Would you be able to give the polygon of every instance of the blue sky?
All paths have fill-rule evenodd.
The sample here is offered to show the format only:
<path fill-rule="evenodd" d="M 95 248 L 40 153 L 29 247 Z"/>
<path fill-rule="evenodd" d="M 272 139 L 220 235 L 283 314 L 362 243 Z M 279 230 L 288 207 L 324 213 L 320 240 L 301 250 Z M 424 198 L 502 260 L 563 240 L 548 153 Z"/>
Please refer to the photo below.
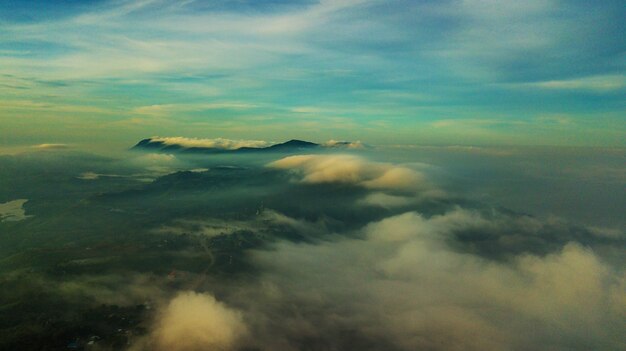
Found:
<path fill-rule="evenodd" d="M 313 140 L 348 139 L 378 144 L 545 145 L 625 146 L 626 59 L 625 7 L 621 1 L 381 1 L 377 0 L 299 1 L 38 1 L 5 1 L 0 4 L 0 144 L 6 146 L 39 143 L 91 143 L 101 145 L 125 145 L 152 135 L 278 140 L 296 138 Z"/>

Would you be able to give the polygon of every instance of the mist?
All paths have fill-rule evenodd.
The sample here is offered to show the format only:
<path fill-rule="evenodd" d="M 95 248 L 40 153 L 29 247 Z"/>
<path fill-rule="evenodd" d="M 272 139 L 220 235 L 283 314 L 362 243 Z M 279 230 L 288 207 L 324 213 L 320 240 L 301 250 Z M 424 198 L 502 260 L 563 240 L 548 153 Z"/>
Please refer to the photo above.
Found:
<path fill-rule="evenodd" d="M 619 169 L 620 154 L 604 154 L 603 159 L 576 156 L 569 150 L 504 150 L 361 148 L 335 147 L 306 152 L 202 155 L 171 152 L 128 151 L 119 156 L 98 156 L 68 148 L 3 155 L 0 230 L 3 291 L 0 297 L 3 309 L 0 339 L 3 348 L 45 345 L 51 349 L 139 350 L 526 350 L 619 349 L 626 341 L 621 333 L 626 307 L 623 291 L 626 287 L 623 218 L 607 213 L 590 221 L 576 212 L 584 208 L 592 214 L 621 203 L 607 196 L 600 202 L 574 204 L 575 211 L 548 200 L 538 208 L 528 192 L 540 195 L 547 181 L 543 175 L 553 174 L 565 157 L 580 170 L 562 181 L 563 192 L 617 186 L 622 179 L 619 172 L 588 178 L 592 166 Z"/>

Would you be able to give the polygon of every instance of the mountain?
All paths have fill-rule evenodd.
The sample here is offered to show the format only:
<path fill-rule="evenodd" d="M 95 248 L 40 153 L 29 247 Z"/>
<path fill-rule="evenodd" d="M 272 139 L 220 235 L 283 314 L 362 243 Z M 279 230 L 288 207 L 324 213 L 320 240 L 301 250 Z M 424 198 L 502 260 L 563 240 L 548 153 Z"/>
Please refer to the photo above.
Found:
<path fill-rule="evenodd" d="M 173 141 L 169 138 L 148 138 L 140 141 L 130 149 L 141 151 L 189 153 L 211 154 L 234 153 L 276 152 L 285 153 L 296 152 L 318 148 L 322 146 L 316 143 L 300 140 L 293 139 L 286 142 L 265 146 L 245 146 L 252 143 L 240 142 L 222 139 L 177 139 Z M 192 142 L 187 141 L 192 140 Z"/>
<path fill-rule="evenodd" d="M 273 145 L 266 148 L 266 149 L 271 150 L 279 150 L 300 149 L 315 148 L 320 146 L 321 145 L 315 143 L 299 140 L 293 139 L 286 142 L 278 144 Z"/>

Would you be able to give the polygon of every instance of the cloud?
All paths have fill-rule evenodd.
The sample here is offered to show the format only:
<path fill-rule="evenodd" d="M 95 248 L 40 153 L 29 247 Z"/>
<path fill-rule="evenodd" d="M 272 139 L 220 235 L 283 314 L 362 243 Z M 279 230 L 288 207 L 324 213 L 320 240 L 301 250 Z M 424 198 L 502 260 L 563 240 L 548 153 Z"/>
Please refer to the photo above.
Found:
<path fill-rule="evenodd" d="M 624 340 L 621 329 L 626 310 L 624 269 L 610 261 L 623 263 L 623 234 L 616 230 L 601 228 L 583 229 L 558 220 L 544 220 L 450 198 L 434 201 L 418 201 L 423 190 L 435 191 L 418 173 L 425 165 L 378 163 L 357 156 L 324 154 L 284 157 L 269 167 L 293 172 L 296 183 L 285 181 L 285 173 L 256 166 L 222 168 L 217 166 L 206 172 L 173 174 L 143 188 L 131 183 L 128 191 L 112 198 L 86 195 L 90 201 L 81 203 L 79 228 L 96 228 L 88 251 L 79 243 L 53 250 L 37 250 L 8 258 L 7 267 L 16 262 L 29 280 L 35 274 L 47 275 L 52 266 L 55 283 L 40 286 L 63 295 L 72 314 L 83 312 L 76 305 L 108 303 L 131 306 L 148 301 L 150 321 L 142 320 L 142 326 L 151 326 L 144 337 L 132 336 L 132 350 L 364 350 L 534 350 L 619 349 Z M 101 218 L 107 208 L 121 209 L 104 227 L 96 226 L 91 215 Z M 46 243 L 48 227 L 25 226 L 24 231 Z M 130 228 L 136 235 L 110 235 L 105 232 L 119 227 Z M 31 273 L 29 256 L 46 258 Z M 109 174 L 115 169 L 96 169 L 92 177 Z M 147 155 L 167 164 L 173 156 Z M 73 176 L 86 168 L 78 165 L 66 171 Z M 174 280 L 166 277 L 174 267 L 179 275 Z M 75 228 L 71 220 L 63 229 L 71 233 Z M 214 167 L 205 160 L 192 166 Z"/>
<path fill-rule="evenodd" d="M 231 150 L 238 149 L 244 147 L 252 147 L 257 148 L 270 146 L 272 143 L 259 140 L 234 140 L 221 138 L 211 139 L 188 138 L 184 137 L 154 137 L 150 139 L 154 142 L 162 142 L 166 145 L 176 145 L 187 148 L 199 147 L 200 148 L 213 148 Z"/>
<path fill-rule="evenodd" d="M 275 137 L 304 123 L 321 124 L 323 134 L 351 133 L 361 127 L 364 133 L 386 134 L 378 140 L 415 143 L 416 124 L 398 116 L 421 115 L 434 119 L 488 114 L 523 119 L 534 113 L 562 110 L 565 105 L 579 111 L 597 108 L 618 115 L 621 107 L 617 94 L 607 94 L 601 103 L 593 97 L 546 94 L 544 104 L 533 104 L 536 95 L 496 88 L 501 84 L 512 86 L 540 83 L 542 90 L 552 89 L 587 90 L 615 92 L 623 83 L 623 63 L 619 3 L 611 0 L 595 7 L 578 1 L 564 10 L 554 1 L 501 2 L 496 5 L 481 1 L 400 1 L 392 7 L 382 1 L 305 1 L 288 5 L 272 2 L 228 1 L 222 4 L 193 1 L 171 4 L 156 1 L 139 7 L 127 1 L 110 1 L 94 6 L 81 6 L 78 13 L 65 10 L 71 5 L 57 6 L 64 16 L 30 16 L 36 12 L 29 1 L 6 13 L 21 10 L 30 21 L 5 22 L 3 28 L 11 39 L 0 62 L 12 78 L 6 77 L 1 95 L 16 98 L 6 102 L 14 115 L 27 113 L 50 118 L 39 130 L 66 124 L 67 112 L 93 118 L 76 120 L 76 129 L 92 125 L 91 119 L 103 120 L 106 114 L 129 121 L 134 116 L 168 117 L 156 124 L 153 117 L 144 119 L 154 127 L 192 131 L 200 124 L 255 138 Z M 461 143 L 494 144 L 493 138 L 504 131 L 496 125 L 485 125 L 494 135 L 465 132 Z M 459 142 L 456 135 L 445 129 L 434 135 L 425 127 L 421 143 Z M 512 133 L 529 135 L 524 143 L 554 143 L 556 132 L 540 136 L 535 128 Z M 399 101 L 388 96 L 364 96 L 363 91 L 391 91 L 398 96 L 428 96 L 428 101 Z M 123 104 L 107 104 L 98 85 L 129 95 Z M 590 139 L 560 132 L 567 144 L 578 144 Z M 350 120 L 350 125 L 324 124 L 330 116 Z M 619 145 L 619 138 L 594 138 L 606 145 Z M 269 115 L 276 120 L 262 126 L 254 118 Z M 83 141 L 102 131 L 87 127 Z M 75 106 L 58 105 L 56 97 L 76 102 Z M 377 120 L 384 120 L 385 128 L 371 126 Z M 18 122 L 6 129 L 20 131 Z M 506 132 L 496 142 L 508 142 Z M 255 134 L 250 134 L 250 124 L 255 124 Z M 303 97 L 294 102 L 291 93 Z M 52 83 L 65 84 L 62 88 L 52 87 Z M 585 135 L 596 132 L 579 128 Z M 574 120 L 583 121 L 585 116 L 575 116 Z M 612 129 L 602 124 L 603 133 Z M 510 131 L 516 125 L 502 125 Z M 130 102 L 143 101 L 142 107 Z M 295 115 L 315 113 L 307 117 Z M 611 117 L 614 124 L 621 120 Z"/>
<path fill-rule="evenodd" d="M 8 111 L 13 110 L 28 110 L 42 112 L 54 112 L 70 114 L 73 113 L 100 114 L 112 114 L 112 111 L 102 108 L 91 106 L 86 106 L 77 104 L 73 105 L 65 104 L 59 104 L 55 102 L 45 102 L 29 100 L 12 100 L 10 101 L 0 101 L 0 107 Z M 48 145 L 54 145 L 53 143 Z"/>
<path fill-rule="evenodd" d="M 135 108 L 131 111 L 134 114 L 154 116 L 168 116 L 177 113 L 199 111 L 222 109 L 250 109 L 256 107 L 255 105 L 241 102 L 216 102 L 212 103 L 184 104 L 163 104 L 143 106 Z"/>
<path fill-rule="evenodd" d="M 77 178 L 83 180 L 95 180 L 99 179 L 101 175 L 97 173 L 93 172 L 83 172 L 85 173 L 81 173 Z"/>
<path fill-rule="evenodd" d="M 333 183 L 347 184 L 364 187 L 370 189 L 387 190 L 414 191 L 432 188 L 424 175 L 410 168 L 384 163 L 377 163 L 352 155 L 299 155 L 287 157 L 273 162 L 267 165 L 272 168 L 290 170 L 298 174 L 301 182 L 310 184 Z"/>
<path fill-rule="evenodd" d="M 364 345 L 363 350 L 494 350 L 541 349 L 562 350 L 615 349 L 624 342 L 620 329 L 626 307 L 622 292 L 626 284 L 626 275 L 609 267 L 591 250 L 576 243 L 570 243 L 547 255 L 520 254 L 507 261 L 496 261 L 455 249 L 448 240 L 457 231 L 490 226 L 506 231 L 506 227 L 468 211 L 458 209 L 442 215 L 426 218 L 417 213 L 410 212 L 372 223 L 363 228 L 364 238 L 339 240 L 315 245 L 280 243 L 271 251 L 255 251 L 254 262 L 262 269 L 261 286 L 250 290 L 238 301 L 259 325 L 250 328 L 263 330 L 262 335 L 255 336 L 262 349 L 298 350 L 307 345 L 312 349 L 324 349 L 324 345 Z"/>
<path fill-rule="evenodd" d="M 147 302 L 158 302 L 164 300 L 167 292 L 166 285 L 166 277 L 152 274 L 142 274 L 130 271 L 108 275 L 88 274 L 78 275 L 74 277 L 57 280 L 47 279 L 41 279 L 47 290 L 56 291 L 70 300 L 79 301 L 94 301 L 99 304 L 134 305 Z M 58 266 L 64 269 L 91 265 L 95 267 L 120 260 L 121 256 L 104 256 L 66 261 Z"/>
<path fill-rule="evenodd" d="M 134 173 L 119 175 L 112 173 L 100 173 L 91 171 L 85 172 L 79 175 L 79 179 L 92 180 L 99 179 L 103 177 L 123 177 L 134 178 L 143 181 L 149 181 L 153 180 L 157 177 L 163 176 L 174 172 L 193 169 L 188 163 L 172 154 L 164 153 L 140 153 L 133 157 L 129 158 L 123 162 L 123 167 L 130 167 Z"/>
<path fill-rule="evenodd" d="M 622 89 L 626 87 L 626 76 L 622 75 L 605 75 L 601 76 L 593 76 L 576 79 L 562 80 L 554 80 L 523 84 L 523 86 L 533 87 L 545 89 L 562 90 L 584 90 L 601 92 L 606 91 L 613 91 Z"/>
<path fill-rule="evenodd" d="M 626 239 L 626 231 L 615 228 L 597 227 L 594 226 L 589 228 L 590 232 L 595 235 L 602 237 L 614 239 Z"/>
<path fill-rule="evenodd" d="M 378 206 L 386 208 L 403 207 L 412 204 L 414 199 L 408 197 L 402 196 L 389 195 L 381 192 L 377 192 L 368 195 L 364 198 L 359 201 L 360 204 L 371 206 Z"/>
<path fill-rule="evenodd" d="M 7 221 L 20 221 L 32 217 L 32 215 L 26 215 L 23 205 L 29 200 L 25 199 L 16 199 L 18 200 L 9 201 L 4 203 L 0 203 L 0 222 Z"/>
<path fill-rule="evenodd" d="M 136 158 L 136 159 L 133 160 L 142 163 L 169 163 L 176 160 L 176 159 L 175 155 L 171 154 L 153 153 L 149 153 Z"/>
<path fill-rule="evenodd" d="M 246 220 L 225 219 L 219 218 L 187 219 L 182 219 L 176 220 L 169 224 L 160 227 L 153 230 L 154 233 L 161 234 L 172 234 L 176 235 L 191 234 L 205 236 L 210 238 L 222 235 L 230 235 L 243 232 L 259 234 L 266 236 L 270 236 L 275 235 L 280 228 L 288 228 L 306 237 L 311 238 L 318 237 L 323 234 L 326 229 L 324 221 L 312 222 L 301 219 L 293 218 L 271 209 L 260 208 L 252 219 Z"/>
<path fill-rule="evenodd" d="M 187 351 L 213 350 L 218 351 L 234 350 L 237 343 L 246 333 L 247 329 L 241 313 L 216 300 L 212 295 L 192 292 L 181 292 L 169 302 L 158 318 L 155 329 L 152 333 L 145 349 L 156 350 Z M 140 344 L 134 349 L 143 349 Z"/>
<path fill-rule="evenodd" d="M 67 144 L 53 143 L 43 143 L 45 144 L 40 144 L 32 146 L 33 148 L 43 150 L 58 150 L 67 149 L 71 147 Z"/>
<path fill-rule="evenodd" d="M 89 171 L 88 172 L 84 172 L 77 176 L 77 179 L 86 180 L 97 180 L 104 177 L 107 178 L 112 178 L 129 177 L 133 175 L 106 174 Z M 142 175 L 137 175 L 140 176 L 144 176 Z"/>
<path fill-rule="evenodd" d="M 242 231 L 249 231 L 254 228 L 252 223 L 245 221 L 224 220 L 216 218 L 216 219 L 193 220 L 191 219 L 177 220 L 168 225 L 165 225 L 154 230 L 155 233 L 162 234 L 174 234 L 179 235 L 189 233 L 211 237 L 222 235 L 228 235 Z"/>

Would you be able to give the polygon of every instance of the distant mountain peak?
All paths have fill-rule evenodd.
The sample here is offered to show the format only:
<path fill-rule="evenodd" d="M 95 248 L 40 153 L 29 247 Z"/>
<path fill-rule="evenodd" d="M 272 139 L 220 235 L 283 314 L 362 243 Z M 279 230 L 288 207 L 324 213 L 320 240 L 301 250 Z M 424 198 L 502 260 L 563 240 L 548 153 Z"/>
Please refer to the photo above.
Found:
<path fill-rule="evenodd" d="M 321 145 L 315 143 L 296 139 L 292 139 L 288 141 L 283 143 L 273 145 L 268 148 L 280 148 L 287 147 L 306 148 L 317 147 Z"/>
<path fill-rule="evenodd" d="M 145 150 L 163 152 L 196 153 L 234 153 L 267 152 L 287 152 L 318 147 L 321 145 L 312 142 L 295 139 L 290 140 L 284 143 L 272 144 L 262 141 L 249 140 L 211 139 L 199 139 L 176 137 L 167 138 L 159 137 L 153 137 L 140 140 L 137 144 L 132 147 L 133 150 Z"/>
<path fill-rule="evenodd" d="M 264 141 L 254 140 L 233 140 L 220 138 L 214 139 L 204 139 L 177 137 L 153 137 L 141 140 L 130 149 L 135 150 L 140 150 L 164 152 L 212 154 L 227 153 L 279 152 L 283 153 L 296 152 L 318 148 L 343 148 L 352 149 L 364 147 L 360 142 L 338 141 L 332 140 L 322 144 L 318 144 L 313 142 L 297 139 L 292 139 L 282 143 L 272 144 Z"/>

